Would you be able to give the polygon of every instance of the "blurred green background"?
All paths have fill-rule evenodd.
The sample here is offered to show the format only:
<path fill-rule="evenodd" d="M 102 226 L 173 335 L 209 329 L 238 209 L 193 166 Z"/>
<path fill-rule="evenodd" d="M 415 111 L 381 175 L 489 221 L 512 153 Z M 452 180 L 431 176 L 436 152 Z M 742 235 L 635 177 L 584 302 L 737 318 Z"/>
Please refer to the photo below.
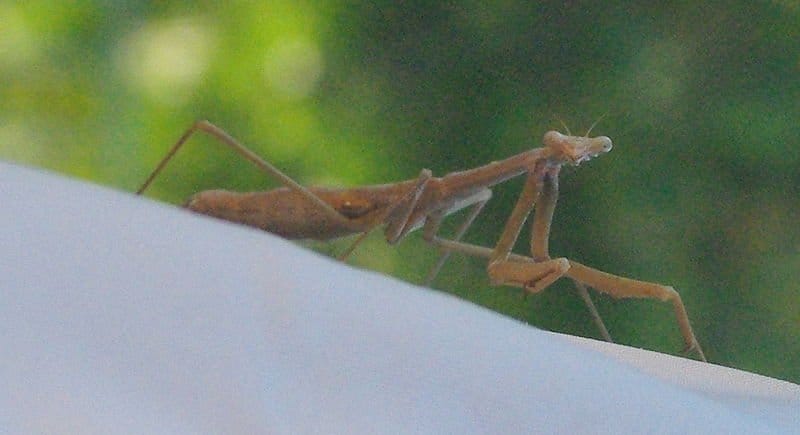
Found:
<path fill-rule="evenodd" d="M 292 1 L 238 2 L 4 1 L 0 7 L 0 159 L 40 167 L 129 192 L 135 189 L 180 134 L 196 119 L 210 119 L 302 183 L 341 186 L 387 182 L 416 177 L 422 167 L 440 174 L 484 164 L 540 145 L 544 131 L 560 128 L 559 118 L 579 134 L 605 113 L 593 134 L 611 136 L 615 146 L 611 154 L 562 172 L 560 201 L 554 222 L 551 251 L 613 273 L 673 285 L 681 292 L 699 339 L 711 361 L 800 383 L 800 59 L 800 7 L 796 1 L 714 2 L 544 2 L 471 0 L 458 2 L 314 2 Z M 518 289 L 488 287 L 484 261 L 454 256 L 434 286 L 545 329 L 592 337 L 598 336 L 581 301 L 566 281 L 538 295 L 523 300 Z M 247 163 L 207 138 L 195 137 L 146 195 L 177 204 L 194 192 L 210 188 L 258 190 L 276 186 Z M 670 306 L 659 302 L 594 297 L 616 341 L 675 354 L 683 347 Z M 437 256 L 416 233 L 393 248 L 376 233 L 356 252 L 353 264 L 419 283 Z M 495 242 L 521 188 L 521 179 L 503 184 L 465 240 L 490 247 Z M 348 242 L 306 244 L 327 253 L 340 252 Z M 525 253 L 527 234 L 523 234 L 516 252 Z M 452 216 L 449 229 L 462 218 Z"/>

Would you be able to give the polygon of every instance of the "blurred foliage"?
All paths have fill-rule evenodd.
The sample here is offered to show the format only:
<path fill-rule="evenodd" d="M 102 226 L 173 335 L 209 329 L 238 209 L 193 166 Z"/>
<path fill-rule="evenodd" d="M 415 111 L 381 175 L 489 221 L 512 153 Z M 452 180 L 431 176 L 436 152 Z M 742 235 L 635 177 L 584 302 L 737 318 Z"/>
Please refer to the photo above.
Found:
<path fill-rule="evenodd" d="M 463 1 L 459 2 L 307 2 L 273 0 L 265 2 L 4 1 L 0 8 L 0 158 L 57 171 L 127 191 L 134 190 L 177 137 L 196 119 L 210 119 L 303 183 L 348 186 L 414 178 L 423 166 L 439 174 L 479 165 L 539 146 L 542 133 L 560 127 L 559 118 L 578 132 L 606 113 L 593 133 L 611 136 L 616 147 L 610 154 L 562 174 L 561 197 L 554 224 L 551 251 L 621 275 L 671 284 L 681 292 L 699 337 L 711 361 L 800 383 L 800 103 L 800 7 L 796 1 L 698 2 Z M 481 260 L 454 257 L 434 286 L 543 328 L 593 337 L 597 335 L 579 298 L 565 282 L 526 300 L 514 289 L 489 287 Z M 197 191 L 211 187 L 257 191 L 276 184 L 209 138 L 197 137 L 175 160 L 147 196 L 174 203 Z M 601 295 L 595 298 L 615 338 L 622 343 L 675 353 L 682 345 L 669 305 L 651 301 L 617 301 Z M 392 248 L 376 233 L 356 254 L 353 263 L 418 283 L 437 255 L 415 234 Z M 517 180 L 495 188 L 495 198 L 465 239 L 488 246 L 496 241 L 522 184 Z M 347 245 L 310 243 L 323 252 L 337 252 Z"/>

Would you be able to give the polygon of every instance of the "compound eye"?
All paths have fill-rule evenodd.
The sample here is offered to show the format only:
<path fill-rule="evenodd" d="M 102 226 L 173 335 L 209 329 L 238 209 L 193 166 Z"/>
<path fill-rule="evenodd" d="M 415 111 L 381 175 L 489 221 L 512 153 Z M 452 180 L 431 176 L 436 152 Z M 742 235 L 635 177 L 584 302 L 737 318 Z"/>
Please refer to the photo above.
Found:
<path fill-rule="evenodd" d="M 549 131 L 545 133 L 545 134 L 542 140 L 543 144 L 547 146 L 552 148 L 558 146 L 559 143 L 562 142 L 565 137 L 564 135 L 556 131 Z"/>
<path fill-rule="evenodd" d="M 602 150 L 603 152 L 607 152 L 611 150 L 613 147 L 612 142 L 610 138 L 606 136 L 601 136 L 596 138 L 597 141 L 601 144 Z"/>

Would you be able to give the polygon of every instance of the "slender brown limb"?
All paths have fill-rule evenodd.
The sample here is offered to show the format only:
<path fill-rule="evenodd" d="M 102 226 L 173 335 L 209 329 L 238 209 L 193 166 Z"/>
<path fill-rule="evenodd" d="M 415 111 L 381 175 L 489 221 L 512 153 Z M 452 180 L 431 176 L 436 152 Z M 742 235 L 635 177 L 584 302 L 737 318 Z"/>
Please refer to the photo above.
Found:
<path fill-rule="evenodd" d="M 706 361 L 705 356 L 695 336 L 686 311 L 679 294 L 673 287 L 618 276 L 589 267 L 574 261 L 570 260 L 570 268 L 565 274 L 571 278 L 584 283 L 597 290 L 618 298 L 652 298 L 672 303 L 680 330 L 686 345 L 685 351 L 696 351 L 701 360 Z"/>
<path fill-rule="evenodd" d="M 431 170 L 423 169 L 417 179 L 417 181 L 407 194 L 400 198 L 397 203 L 387 208 L 386 216 L 381 220 L 387 224 L 385 232 L 386 239 L 389 244 L 394 244 L 403 236 L 407 233 L 408 224 L 412 214 L 416 207 L 432 176 Z"/>
<path fill-rule="evenodd" d="M 549 251 L 549 241 L 551 225 L 558 198 L 558 176 L 561 168 L 557 167 L 549 170 L 545 173 L 543 177 L 541 190 L 538 198 L 531 227 L 531 239 L 530 244 L 532 257 L 537 261 L 543 261 L 550 258 Z"/>
<path fill-rule="evenodd" d="M 590 295 L 586 286 L 582 283 L 574 279 L 570 279 L 576 288 L 576 292 L 583 301 L 589 311 L 591 316 L 603 339 L 607 342 L 612 343 L 614 342 Z"/>
<path fill-rule="evenodd" d="M 402 231 L 432 175 L 431 170 L 423 169 L 418 177 L 416 182 L 409 191 L 398 200 L 396 204 L 386 208 L 385 212 L 375 222 L 373 226 L 362 232 L 350 246 L 341 254 L 337 258 L 344 262 L 349 256 L 366 238 L 372 231 L 385 223 L 389 222 L 385 231 L 387 240 L 390 244 L 395 243 L 400 236 Z M 391 215 L 397 216 L 394 220 L 388 220 Z"/>
<path fill-rule="evenodd" d="M 706 361 L 705 355 L 696 339 L 689 323 L 686 311 L 676 291 L 671 287 L 619 277 L 586 267 L 579 263 L 570 260 L 568 269 L 564 274 L 571 278 L 575 278 L 577 283 L 585 282 L 592 287 L 616 297 L 628 297 L 653 298 L 671 301 L 673 305 L 683 337 L 687 344 L 684 351 L 696 351 L 701 361 Z M 489 259 L 493 254 L 494 250 L 487 247 L 435 237 L 431 243 L 443 250 L 462 253 L 466 255 Z M 643 284 L 645 288 L 656 287 L 656 291 L 637 291 L 635 285 L 626 292 L 617 292 L 615 286 L 622 281 L 631 281 Z M 533 258 L 510 253 L 508 260 L 521 263 L 537 264 Z M 603 276 L 608 276 L 610 285 L 605 286 Z M 591 276 L 596 276 L 601 273 L 601 279 L 592 279 Z M 605 291 L 608 287 L 611 291 Z"/>
<path fill-rule="evenodd" d="M 560 167 L 554 167 L 547 171 L 543 178 L 542 188 L 535 208 L 531 231 L 531 252 L 535 261 L 545 261 L 550 259 L 549 248 L 549 241 L 551 225 L 558 198 L 558 187 Z M 595 324 L 604 340 L 609 342 L 613 341 L 586 287 L 577 280 L 572 279 L 577 293 L 584 302 Z"/>
<path fill-rule="evenodd" d="M 222 129 L 207 121 L 196 121 L 191 127 L 186 130 L 136 192 L 137 196 L 142 194 L 149 186 L 155 178 L 164 168 L 168 162 L 195 132 L 200 131 L 210 135 L 222 143 L 228 146 L 254 164 L 264 172 L 276 179 L 289 188 L 300 194 L 317 206 L 333 219 L 344 224 L 349 220 L 330 205 L 303 186 L 244 146 Z"/>
<path fill-rule="evenodd" d="M 564 257 L 535 263 L 521 262 L 509 260 L 513 246 L 518 238 L 522 227 L 538 198 L 542 188 L 543 178 L 548 169 L 546 162 L 542 161 L 529 173 L 521 194 L 508 220 L 501 236 L 491 255 L 487 268 L 492 284 L 497 285 L 503 284 L 523 287 L 527 292 L 536 293 L 541 291 L 563 275 L 569 267 L 568 261 Z"/>
<path fill-rule="evenodd" d="M 457 241 L 455 241 L 438 237 L 435 237 L 429 241 L 441 250 L 447 250 L 460 253 L 466 255 L 481 258 L 490 259 L 494 251 L 493 248 Z M 536 263 L 533 258 L 511 253 L 508 258 L 508 260 L 519 262 Z"/>
<path fill-rule="evenodd" d="M 430 215 L 425 225 L 424 238 L 444 251 L 442 256 L 429 275 L 429 280 L 435 277 L 440 267 L 452 250 L 464 254 L 490 258 L 489 270 L 495 284 L 505 284 L 523 287 L 529 292 L 534 293 L 542 290 L 560 277 L 569 265 L 565 258 L 534 263 L 515 255 L 510 252 L 522 226 L 533 205 L 539 188 L 538 176 L 539 172 L 533 172 L 529 177 L 519 201 L 507 223 L 500 241 L 494 250 L 467 244 L 463 244 L 458 241 L 470 226 L 492 194 L 487 188 L 485 193 L 478 192 L 473 198 L 476 202 L 468 217 L 457 231 L 454 240 L 443 239 L 436 236 L 446 211 Z"/>
<path fill-rule="evenodd" d="M 345 262 L 358 246 L 365 240 L 368 235 L 372 233 L 377 226 L 372 228 L 359 234 L 353 242 L 341 253 L 335 258 L 340 261 Z"/>
<path fill-rule="evenodd" d="M 532 258 L 510 253 L 507 260 L 495 263 L 495 273 L 503 278 L 496 285 L 506 285 L 524 288 L 527 292 L 534 293 L 541 291 L 562 275 L 569 266 L 568 260 L 562 258 L 541 262 L 535 262 Z M 492 257 L 494 249 L 482 246 L 435 237 L 429 242 L 443 251 L 457 252 L 465 255 L 488 259 Z"/>
<path fill-rule="evenodd" d="M 466 218 L 459 227 L 451 240 L 455 241 L 459 241 L 463 236 L 483 209 L 489 198 L 478 201 L 474 204 L 470 210 Z M 440 256 L 427 275 L 423 285 L 428 286 L 432 283 L 451 254 L 451 251 L 444 249 Z M 444 215 L 439 213 L 437 216 L 426 221 L 424 238 L 429 241 L 435 238 Z M 491 196 L 491 191 L 487 189 L 489 196 Z M 431 224 L 429 229 L 429 223 Z"/>
<path fill-rule="evenodd" d="M 539 164 L 533 171 L 529 173 L 522 191 L 514 208 L 506 223 L 506 224 L 490 259 L 490 265 L 498 261 L 503 261 L 507 259 L 515 243 L 518 238 L 522 227 L 525 221 L 532 210 L 542 188 L 542 177 L 547 169 L 544 164 Z"/>

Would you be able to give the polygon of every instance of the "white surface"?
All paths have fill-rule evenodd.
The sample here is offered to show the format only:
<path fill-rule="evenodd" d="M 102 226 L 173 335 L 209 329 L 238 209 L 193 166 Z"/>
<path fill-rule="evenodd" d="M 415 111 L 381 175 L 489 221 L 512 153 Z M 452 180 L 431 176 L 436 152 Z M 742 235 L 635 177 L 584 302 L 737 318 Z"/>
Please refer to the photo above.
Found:
<path fill-rule="evenodd" d="M 711 433 L 800 433 L 800 386 L 708 364 L 541 331 L 448 296 L 334 262 L 264 233 L 190 214 L 172 206 L 22 168 L 0 164 L 0 432 L 5 433 Z"/>

